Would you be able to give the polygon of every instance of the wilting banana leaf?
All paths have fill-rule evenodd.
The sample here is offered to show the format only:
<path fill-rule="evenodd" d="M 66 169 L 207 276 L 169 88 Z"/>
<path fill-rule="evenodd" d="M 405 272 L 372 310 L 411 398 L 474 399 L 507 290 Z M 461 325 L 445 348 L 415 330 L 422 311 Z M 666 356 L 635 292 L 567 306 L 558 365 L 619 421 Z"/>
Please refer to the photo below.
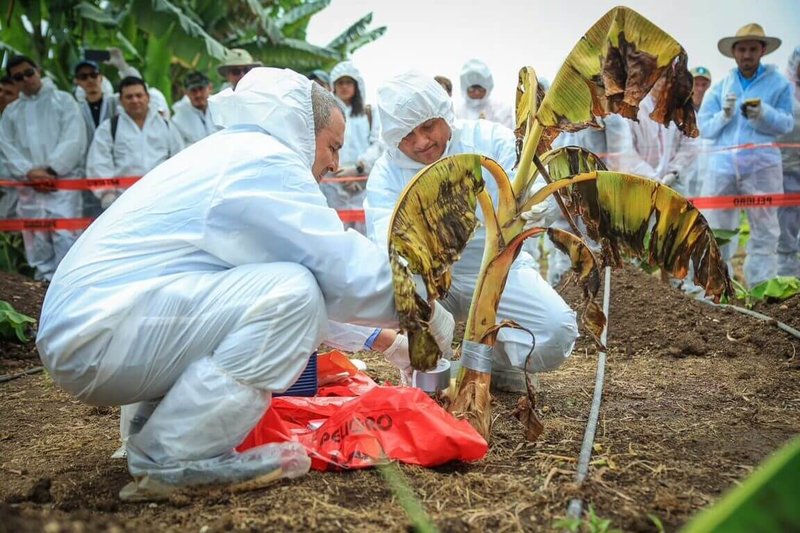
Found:
<path fill-rule="evenodd" d="M 601 350 L 606 350 L 600 338 L 606 323 L 606 318 L 601 308 L 597 303 L 595 299 L 600 287 L 600 276 L 599 263 L 591 250 L 584 241 L 569 232 L 555 228 L 548 228 L 547 233 L 548 237 L 558 250 L 567 255 L 570 259 L 572 270 L 582 288 L 584 299 L 584 308 L 581 318 L 581 323 L 593 339 L 595 343 Z"/>
<path fill-rule="evenodd" d="M 538 108 L 545 96 L 545 91 L 542 85 L 538 83 L 538 79 L 532 66 L 521 67 L 519 73 L 516 93 L 515 120 L 515 128 L 514 132 L 516 139 L 517 160 L 515 164 L 515 169 L 519 164 L 522 153 L 523 143 L 536 114 Z M 552 142 L 559 133 L 554 130 L 543 133 L 547 134 L 541 138 L 536 153 L 540 154 L 549 149 Z"/>
<path fill-rule="evenodd" d="M 389 239 L 389 255 L 392 266 L 396 304 L 402 328 L 408 333 L 412 367 L 421 370 L 428 370 L 434 367 L 441 354 L 435 342 L 426 329 L 430 314 L 429 302 L 445 297 L 450 285 L 449 266 L 457 260 L 477 226 L 478 220 L 475 214 L 478 194 L 484 190 L 480 155 L 462 155 L 445 158 L 427 167 L 414 177 L 400 196 L 391 221 Z M 427 301 L 416 294 L 414 275 L 421 276 L 427 291 Z"/>
<path fill-rule="evenodd" d="M 627 174 L 605 171 L 597 171 L 561 181 L 576 181 L 570 191 L 572 198 L 571 205 L 584 222 L 588 236 L 603 245 L 603 263 L 618 266 L 622 264 L 622 255 L 631 255 L 660 268 L 676 278 L 686 278 L 690 261 L 694 267 L 694 282 L 702 287 L 717 300 L 724 294 L 731 298 L 734 294 L 727 269 L 712 231 L 700 211 L 675 191 L 655 181 Z M 597 178 L 593 181 L 580 179 L 592 175 Z"/>
<path fill-rule="evenodd" d="M 691 103 L 692 77 L 687 68 L 687 54 L 676 40 L 641 15 L 626 7 L 615 7 L 600 19 L 573 48 L 555 78 L 537 113 L 537 119 L 546 130 L 576 131 L 596 122 L 595 117 L 603 117 L 610 113 L 618 113 L 630 119 L 636 118 L 640 101 L 648 94 L 658 79 L 663 77 L 665 82 L 664 90 L 658 96 L 652 118 L 668 127 L 671 120 L 688 136 L 697 136 L 694 111 Z"/>

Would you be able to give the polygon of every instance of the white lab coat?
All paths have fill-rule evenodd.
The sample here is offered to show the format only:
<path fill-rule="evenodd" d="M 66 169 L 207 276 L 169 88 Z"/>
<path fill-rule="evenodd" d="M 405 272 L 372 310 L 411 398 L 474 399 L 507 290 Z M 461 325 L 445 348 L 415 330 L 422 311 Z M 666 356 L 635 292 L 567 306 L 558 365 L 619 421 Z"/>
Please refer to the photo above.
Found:
<path fill-rule="evenodd" d="M 57 174 L 59 179 L 74 179 L 83 176 L 83 161 L 86 148 L 86 134 L 76 101 L 69 93 L 57 90 L 51 79 L 45 78 L 42 82 L 42 87 L 36 95 L 28 96 L 21 92 L 18 99 L 6 108 L 0 120 L 0 147 L 12 178 L 24 181 L 27 173 L 34 168 L 52 168 Z M 21 188 L 19 192 L 17 208 L 18 215 L 23 218 L 71 218 L 79 216 L 81 211 L 81 197 L 79 192 L 60 190 L 48 193 L 39 193 L 30 188 Z M 28 263 L 34 267 L 38 278 L 49 279 L 75 239 L 75 233 L 70 231 L 38 232 L 24 231 L 23 235 Z"/>
<path fill-rule="evenodd" d="M 142 176 L 161 163 L 181 151 L 184 146 L 176 127 L 158 113 L 154 108 L 150 108 L 143 127 L 139 127 L 127 113 L 123 112 L 119 116 L 115 140 L 111 135 L 111 120 L 106 120 L 98 128 L 88 153 L 86 167 L 88 175 L 99 178 Z M 125 189 L 95 189 L 94 193 L 99 199 L 109 192 L 114 192 L 118 197 Z"/>
<path fill-rule="evenodd" d="M 499 123 L 513 130 L 515 126 L 515 119 L 511 106 L 492 95 L 493 87 L 493 77 L 487 65 L 475 58 L 466 62 L 462 68 L 460 77 L 461 101 L 456 111 L 457 118 L 473 120 L 483 119 Z M 473 85 L 478 85 L 486 89 L 486 95 L 481 99 L 472 99 L 467 96 L 467 89 Z"/>
<path fill-rule="evenodd" d="M 295 381 L 326 332 L 327 319 L 397 327 L 391 271 L 385 254 L 361 234 L 343 229 L 335 212 L 327 206 L 310 171 L 315 153 L 315 137 L 310 95 L 312 82 L 289 70 L 256 68 L 242 78 L 235 92 L 227 91 L 215 97 L 213 115 L 225 129 L 197 143 L 163 163 L 134 185 L 85 232 L 58 270 L 45 298 L 37 340 L 42 360 L 57 383 L 85 402 L 122 405 L 166 396 L 146 425 L 128 441 L 128 463 L 132 474 L 179 475 L 191 462 L 193 471 L 226 476 L 238 464 L 232 451 L 268 407 L 271 392 L 283 392 Z"/>
<path fill-rule="evenodd" d="M 180 134 L 184 145 L 188 146 L 220 130 L 220 128 L 214 124 L 208 106 L 204 111 L 196 108 L 190 104 L 186 105 L 174 106 L 175 112 L 171 120 L 173 125 L 176 127 Z"/>
<path fill-rule="evenodd" d="M 513 132 L 499 124 L 487 121 L 454 121 L 452 101 L 433 78 L 417 72 L 409 72 L 393 78 L 379 89 L 379 111 L 381 115 L 382 133 L 387 152 L 376 162 L 367 185 L 366 213 L 368 236 L 386 250 L 390 220 L 396 203 L 407 184 L 424 167 L 400 152 L 399 143 L 413 128 L 432 118 L 443 118 L 451 128 L 451 138 L 443 155 L 475 153 L 491 157 L 509 171 L 516 161 L 515 140 Z M 529 254 L 522 252 L 513 265 L 498 310 L 498 320 L 512 319 L 535 333 L 536 343 L 530 369 L 536 371 L 552 370 L 560 365 L 571 353 L 577 334 L 575 314 L 557 293 L 537 274 Z M 460 319 L 466 319 L 482 259 L 486 229 L 479 227 L 463 252 L 460 260 L 453 265 L 451 291 L 442 303 L 452 313 Z M 510 366 L 522 369 L 531 346 L 530 334 L 519 330 L 504 329 L 499 333 L 494 356 L 495 371 L 506 372 Z M 484 171 L 485 186 L 497 204 L 497 188 L 489 173 Z"/>

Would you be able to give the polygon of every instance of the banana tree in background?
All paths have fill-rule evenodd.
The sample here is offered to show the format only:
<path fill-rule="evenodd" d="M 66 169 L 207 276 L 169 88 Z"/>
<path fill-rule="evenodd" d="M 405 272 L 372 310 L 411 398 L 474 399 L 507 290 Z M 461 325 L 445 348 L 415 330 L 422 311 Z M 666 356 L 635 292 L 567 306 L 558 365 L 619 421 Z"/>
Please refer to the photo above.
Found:
<path fill-rule="evenodd" d="M 72 68 L 82 55 L 82 48 L 120 47 L 130 64 L 139 68 L 147 82 L 161 90 L 169 99 L 179 90 L 181 77 L 189 70 L 203 70 L 213 79 L 216 75 L 214 67 L 222 61 L 229 48 L 244 48 L 266 65 L 291 68 L 300 72 L 308 72 L 317 68 L 330 69 L 334 64 L 347 58 L 354 50 L 380 37 L 386 28 L 369 29 L 373 15 L 365 15 L 326 46 L 316 46 L 305 41 L 308 23 L 313 15 L 328 7 L 330 0 L 234 0 L 227 2 L 212 0 L 27 0 L 10 0 L 0 15 L 0 49 L 7 54 L 26 54 L 36 60 L 61 88 L 72 86 Z"/>

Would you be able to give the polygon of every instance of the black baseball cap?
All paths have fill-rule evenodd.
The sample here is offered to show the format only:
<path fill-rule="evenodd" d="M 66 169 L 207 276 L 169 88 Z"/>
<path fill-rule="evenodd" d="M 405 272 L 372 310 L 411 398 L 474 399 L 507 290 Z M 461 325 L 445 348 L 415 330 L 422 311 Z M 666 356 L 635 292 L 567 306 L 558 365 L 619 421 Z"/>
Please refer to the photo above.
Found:
<path fill-rule="evenodd" d="M 78 75 L 77 74 L 80 68 L 88 66 L 94 70 L 99 72 L 99 67 L 97 63 L 93 61 L 89 60 L 82 60 L 76 64 L 74 68 L 74 74 Z"/>
<path fill-rule="evenodd" d="M 199 87 L 207 87 L 210 83 L 209 78 L 201 72 L 195 71 L 187 74 L 184 80 L 184 87 L 188 90 Z"/>

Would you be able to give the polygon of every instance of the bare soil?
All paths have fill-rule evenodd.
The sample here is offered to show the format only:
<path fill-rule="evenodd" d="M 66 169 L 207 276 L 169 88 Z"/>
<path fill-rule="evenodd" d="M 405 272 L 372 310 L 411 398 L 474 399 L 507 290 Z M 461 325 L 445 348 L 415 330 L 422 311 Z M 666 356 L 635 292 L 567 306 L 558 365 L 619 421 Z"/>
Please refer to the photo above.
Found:
<path fill-rule="evenodd" d="M 629 269 L 613 273 L 606 383 L 589 479 L 579 488 L 573 480 L 594 384 L 597 354 L 595 348 L 583 337 L 570 360 L 557 371 L 541 375 L 542 393 L 537 402 L 545 430 L 537 443 L 528 443 L 512 413 L 519 397 L 510 393 L 495 396 L 491 449 L 485 459 L 475 464 L 456 464 L 432 470 L 405 466 L 400 468 L 431 518 L 442 531 L 536 531 L 553 529 L 553 520 L 564 516 L 569 499 L 580 495 L 616 527 L 631 531 L 656 531 L 649 514 L 660 518 L 667 530 L 674 530 L 750 473 L 761 460 L 800 432 L 800 342 L 768 323 L 699 302 L 641 272 Z M 0 531 L 220 531 L 236 529 L 286 531 L 408 531 L 409 520 L 379 473 L 373 470 L 338 473 L 312 473 L 300 479 L 237 496 L 217 489 L 189 497 L 182 495 L 160 504 L 125 504 L 116 495 L 129 478 L 124 461 L 109 458 L 118 445 L 118 409 L 83 406 L 53 385 L 45 373 L 0 383 Z M 0 273 L 0 298 L 10 301 L 21 311 L 36 317 L 44 290 L 39 283 Z M 24 345 L 0 341 L 0 373 L 7 374 L 39 364 L 32 342 Z M 785 302 L 761 304 L 757 309 L 800 328 L 800 297 Z M 377 381 L 396 379 L 391 368 L 378 354 L 362 353 Z M 571 302 L 578 302 L 578 290 L 567 288 L 564 296 Z"/>

